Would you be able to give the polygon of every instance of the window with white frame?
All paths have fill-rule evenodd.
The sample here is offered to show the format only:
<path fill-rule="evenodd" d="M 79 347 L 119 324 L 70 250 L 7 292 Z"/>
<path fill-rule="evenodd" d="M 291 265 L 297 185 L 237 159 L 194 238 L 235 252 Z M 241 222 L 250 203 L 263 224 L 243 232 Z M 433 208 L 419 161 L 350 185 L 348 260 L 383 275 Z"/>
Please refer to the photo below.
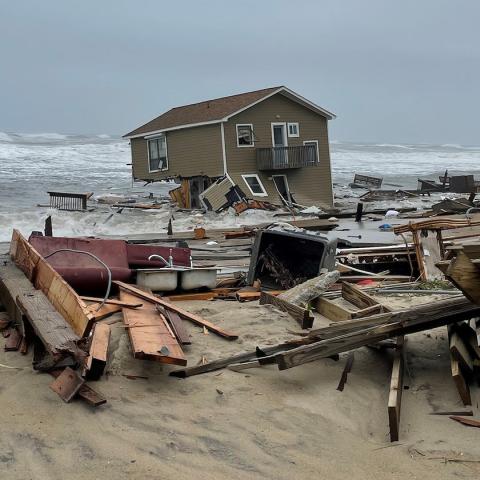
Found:
<path fill-rule="evenodd" d="M 256 174 L 249 174 L 245 175 L 241 175 L 251 193 L 256 196 L 266 196 L 268 195 L 258 175 Z"/>
<path fill-rule="evenodd" d="M 298 122 L 294 122 L 292 123 L 288 123 L 287 128 L 288 126 L 288 136 L 291 137 L 299 137 L 299 124 Z"/>
<path fill-rule="evenodd" d="M 254 145 L 253 124 L 236 124 L 237 138 L 237 147 L 253 147 Z"/>
<path fill-rule="evenodd" d="M 313 148 L 308 149 L 306 155 L 308 160 L 312 163 L 318 163 L 319 161 L 319 153 L 318 140 L 309 140 L 303 142 L 304 147 L 305 146 L 310 146 Z"/>
<path fill-rule="evenodd" d="M 164 135 L 148 140 L 148 152 L 149 168 L 149 172 L 153 172 L 157 171 L 168 170 L 168 165 L 167 148 L 166 137 L 167 136 Z"/>

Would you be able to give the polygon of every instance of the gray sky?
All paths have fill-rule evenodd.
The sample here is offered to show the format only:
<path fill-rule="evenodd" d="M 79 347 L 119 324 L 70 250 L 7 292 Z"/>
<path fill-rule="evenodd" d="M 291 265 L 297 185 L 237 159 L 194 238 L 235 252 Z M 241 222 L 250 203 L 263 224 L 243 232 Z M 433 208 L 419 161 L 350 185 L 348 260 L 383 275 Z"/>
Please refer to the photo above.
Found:
<path fill-rule="evenodd" d="M 480 144 L 478 113 L 480 109 L 480 0 L 243 0 L 235 2 L 231 0 L 130 0 L 0 0 L 0 130 L 14 132 L 125 133 L 174 106 L 265 87 L 283 84 L 339 115 L 330 125 L 332 140 Z"/>

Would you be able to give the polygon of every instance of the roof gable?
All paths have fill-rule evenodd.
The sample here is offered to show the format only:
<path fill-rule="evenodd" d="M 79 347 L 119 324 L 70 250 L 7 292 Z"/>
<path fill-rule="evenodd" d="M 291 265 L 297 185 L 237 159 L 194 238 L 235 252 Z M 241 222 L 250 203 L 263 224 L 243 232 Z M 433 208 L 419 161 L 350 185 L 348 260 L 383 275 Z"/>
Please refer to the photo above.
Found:
<path fill-rule="evenodd" d="M 123 136 L 128 138 L 158 133 L 169 130 L 197 126 L 224 121 L 230 117 L 245 110 L 277 93 L 282 93 L 282 94 L 328 118 L 335 118 L 333 114 L 312 103 L 285 87 L 279 86 L 220 98 L 174 108 L 168 111 L 125 135 Z"/>

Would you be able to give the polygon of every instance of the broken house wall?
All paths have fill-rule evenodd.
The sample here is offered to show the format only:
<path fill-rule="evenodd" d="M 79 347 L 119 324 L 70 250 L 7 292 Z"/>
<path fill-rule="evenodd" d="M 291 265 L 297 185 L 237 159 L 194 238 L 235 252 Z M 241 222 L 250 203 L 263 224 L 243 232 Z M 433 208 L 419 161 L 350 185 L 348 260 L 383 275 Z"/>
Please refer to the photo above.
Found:
<path fill-rule="evenodd" d="M 132 165 L 134 178 L 144 180 L 160 180 L 168 178 L 201 176 L 218 177 L 224 174 L 220 124 L 215 124 L 166 132 L 167 142 L 167 153 L 169 164 L 168 170 L 150 173 L 148 166 L 148 159 L 147 140 L 143 138 L 131 138 Z"/>
<path fill-rule="evenodd" d="M 318 204 L 333 205 L 329 146 L 328 139 L 327 119 L 302 106 L 280 94 L 277 94 L 231 118 L 225 125 L 225 138 L 228 172 L 234 182 L 238 184 L 243 191 L 253 198 L 279 204 L 279 199 L 273 181 L 268 179 L 273 175 L 280 175 L 285 174 L 292 194 L 297 203 L 307 205 Z M 271 122 L 299 122 L 299 137 L 288 137 L 288 146 L 302 146 L 304 141 L 317 139 L 319 148 L 319 165 L 293 169 L 257 171 L 256 160 L 256 148 L 265 148 L 272 147 L 272 139 Z M 254 147 L 237 147 L 236 132 L 236 124 L 253 124 L 255 143 Z M 268 194 L 268 197 L 252 196 L 240 174 L 258 174 Z"/>

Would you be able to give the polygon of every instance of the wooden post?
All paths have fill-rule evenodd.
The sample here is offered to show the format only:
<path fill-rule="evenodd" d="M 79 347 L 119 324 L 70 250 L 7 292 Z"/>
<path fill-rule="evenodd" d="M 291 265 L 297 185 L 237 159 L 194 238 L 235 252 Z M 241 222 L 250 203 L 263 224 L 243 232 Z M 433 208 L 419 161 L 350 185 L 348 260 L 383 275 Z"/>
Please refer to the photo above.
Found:
<path fill-rule="evenodd" d="M 45 225 L 44 232 L 45 236 L 49 236 L 49 237 L 53 236 L 53 234 L 52 221 L 51 216 L 48 216 L 45 221 Z"/>
<path fill-rule="evenodd" d="M 167 235 L 169 236 L 173 235 L 172 220 L 170 217 L 168 224 L 167 231 Z"/>
<path fill-rule="evenodd" d="M 400 335 L 397 339 L 396 349 L 395 349 L 391 376 L 390 389 L 388 404 L 388 411 L 390 434 L 390 442 L 399 441 L 399 431 L 400 417 L 401 401 L 403 389 L 403 381 L 404 363 L 405 359 L 404 352 L 405 337 Z"/>
<path fill-rule="evenodd" d="M 362 218 L 363 210 L 363 203 L 361 202 L 360 201 L 357 205 L 356 213 L 355 218 L 355 222 L 361 222 Z"/>

